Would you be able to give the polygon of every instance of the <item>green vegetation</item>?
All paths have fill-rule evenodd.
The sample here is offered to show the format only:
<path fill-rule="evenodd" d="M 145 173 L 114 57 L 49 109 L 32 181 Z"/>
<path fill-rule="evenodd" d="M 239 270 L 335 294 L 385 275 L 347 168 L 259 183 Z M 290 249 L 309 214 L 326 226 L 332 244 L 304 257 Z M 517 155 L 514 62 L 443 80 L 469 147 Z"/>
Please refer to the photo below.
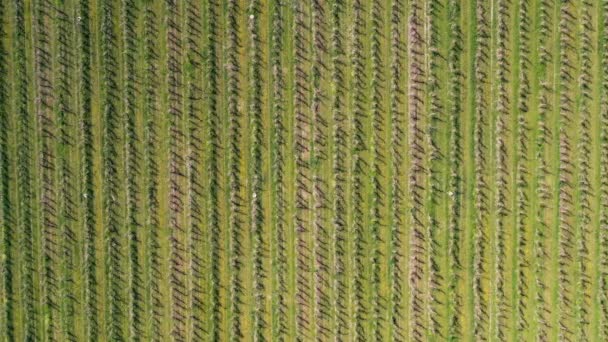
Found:
<path fill-rule="evenodd" d="M 604 341 L 608 340 L 608 40 L 608 2 L 596 0 L 314 0 L 307 2 L 276 0 L 0 0 L 0 341 Z"/>

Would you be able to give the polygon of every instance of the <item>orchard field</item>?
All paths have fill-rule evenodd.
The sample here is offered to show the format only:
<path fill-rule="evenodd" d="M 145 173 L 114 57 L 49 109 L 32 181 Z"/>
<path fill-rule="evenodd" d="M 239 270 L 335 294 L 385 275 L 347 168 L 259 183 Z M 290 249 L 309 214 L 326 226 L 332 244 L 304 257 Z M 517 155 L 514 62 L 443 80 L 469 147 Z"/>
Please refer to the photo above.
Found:
<path fill-rule="evenodd" d="M 0 0 L 0 341 L 608 341 L 608 0 Z"/>

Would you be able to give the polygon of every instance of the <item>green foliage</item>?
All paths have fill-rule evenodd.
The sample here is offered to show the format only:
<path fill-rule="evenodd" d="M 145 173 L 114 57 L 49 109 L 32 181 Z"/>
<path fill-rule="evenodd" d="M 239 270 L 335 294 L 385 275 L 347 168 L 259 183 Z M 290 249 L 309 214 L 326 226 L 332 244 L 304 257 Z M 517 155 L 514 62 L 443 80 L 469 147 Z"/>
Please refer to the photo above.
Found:
<path fill-rule="evenodd" d="M 605 341 L 608 336 L 608 119 L 608 24 L 608 6 L 603 1 L 510 0 L 340 0 L 303 2 L 243 0 L 13 1 L 0 4 L 0 340 L 318 341 L 471 341 Z"/>

